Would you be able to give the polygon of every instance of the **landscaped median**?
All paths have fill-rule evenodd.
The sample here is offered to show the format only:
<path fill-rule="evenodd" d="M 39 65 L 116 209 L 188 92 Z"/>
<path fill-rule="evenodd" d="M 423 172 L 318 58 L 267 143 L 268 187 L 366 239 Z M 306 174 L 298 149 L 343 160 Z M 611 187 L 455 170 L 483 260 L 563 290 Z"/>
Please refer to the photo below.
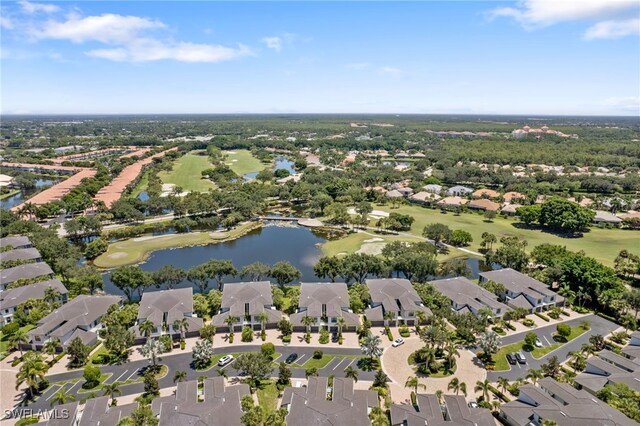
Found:
<path fill-rule="evenodd" d="M 150 256 L 152 252 L 165 249 L 212 244 L 233 240 L 241 237 L 253 230 L 263 226 L 258 222 L 246 222 L 228 231 L 202 232 L 193 232 L 181 234 L 171 234 L 156 236 L 151 235 L 138 237 L 116 242 L 110 245 L 107 251 L 96 258 L 93 263 L 97 268 L 108 269 L 140 263 Z"/>
<path fill-rule="evenodd" d="M 588 329 L 581 326 L 574 327 L 571 327 L 571 333 L 566 338 L 562 337 L 555 333 L 553 337 L 555 343 L 539 348 L 535 348 L 530 352 L 533 358 L 539 359 L 588 331 Z M 509 353 L 524 351 L 525 344 L 524 340 L 500 348 L 500 350 L 492 357 L 495 361 L 495 366 L 494 371 L 506 371 L 510 369 L 506 356 Z"/>

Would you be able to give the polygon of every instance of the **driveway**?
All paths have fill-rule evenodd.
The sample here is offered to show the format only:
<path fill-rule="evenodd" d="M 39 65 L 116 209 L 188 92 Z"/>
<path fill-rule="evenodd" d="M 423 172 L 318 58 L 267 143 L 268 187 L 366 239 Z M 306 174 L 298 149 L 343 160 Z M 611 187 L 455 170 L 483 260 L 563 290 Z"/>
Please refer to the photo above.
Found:
<path fill-rule="evenodd" d="M 192 352 L 180 352 L 160 357 L 158 363 L 168 366 L 168 374 L 158 381 L 161 389 L 175 386 L 173 379 L 175 372 L 180 370 L 187 372 L 186 380 L 194 380 L 202 376 L 212 377 L 217 375 L 218 368 L 215 366 L 206 371 L 197 371 L 191 367 Z M 35 401 L 27 406 L 33 410 L 42 409 L 50 409 L 50 398 L 62 388 L 68 394 L 73 394 L 78 401 L 87 397 L 90 393 L 86 392 L 78 393 L 84 381 L 81 379 L 83 374 L 82 369 L 69 372 L 45 376 L 51 383 L 81 378 L 80 382 L 63 385 L 52 385 Z M 303 364 L 313 356 L 313 350 L 320 349 L 327 355 L 335 355 L 362 356 L 361 350 L 353 348 L 332 348 L 276 346 L 276 352 L 282 354 L 273 361 L 278 362 L 284 361 L 289 354 L 298 353 L 297 363 Z M 141 377 L 145 368 L 150 364 L 147 360 L 139 360 L 116 365 L 103 366 L 99 368 L 103 374 L 112 374 L 104 383 L 120 382 Z M 335 358 L 319 371 L 320 376 L 334 375 L 338 377 L 344 377 L 344 371 L 349 365 L 357 369 L 356 358 Z M 215 349 L 214 354 L 224 354 L 242 352 L 260 352 L 260 345 L 230 345 Z M 122 396 L 137 394 L 144 392 L 144 383 L 136 383 L 121 387 Z M 293 378 L 305 378 L 305 368 L 291 368 Z M 373 380 L 374 372 L 359 371 L 359 380 Z M 238 371 L 233 368 L 233 362 L 225 367 L 229 377 L 238 376 Z M 277 376 L 278 369 L 274 368 L 272 375 Z M 102 391 L 97 393 L 102 396 Z"/>
<path fill-rule="evenodd" d="M 487 377 L 491 382 L 496 382 L 499 377 L 507 378 L 510 381 L 526 377 L 528 369 L 539 369 L 547 360 L 550 356 L 557 356 L 560 362 L 566 361 L 569 353 L 580 349 L 583 343 L 587 343 L 590 336 L 598 334 L 605 336 L 619 327 L 619 326 L 599 316 L 593 314 L 564 322 L 573 327 L 578 326 L 585 320 L 589 322 L 591 327 L 588 331 L 577 338 L 551 352 L 544 357 L 538 360 L 534 359 L 531 354 L 527 352 L 523 353 L 528 362 L 524 365 L 517 364 L 511 367 L 509 371 L 500 371 L 488 372 Z M 530 331 L 536 333 L 544 347 L 554 343 L 552 336 L 555 333 L 557 324 L 552 324 L 502 338 L 502 346 L 523 341 L 526 334 Z"/>

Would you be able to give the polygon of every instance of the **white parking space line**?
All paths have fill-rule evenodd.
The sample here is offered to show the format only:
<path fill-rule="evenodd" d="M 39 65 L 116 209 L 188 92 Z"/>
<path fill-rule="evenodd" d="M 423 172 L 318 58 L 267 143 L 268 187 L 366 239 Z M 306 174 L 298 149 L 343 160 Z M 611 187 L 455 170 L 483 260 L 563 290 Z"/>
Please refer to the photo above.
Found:
<path fill-rule="evenodd" d="M 302 365 L 302 363 L 300 361 L 307 355 L 305 354 L 302 355 L 293 362 L 300 365 Z"/>
<path fill-rule="evenodd" d="M 545 335 L 544 337 L 543 335 L 544 340 L 546 341 L 548 345 L 552 345 L 551 344 Z"/>
<path fill-rule="evenodd" d="M 130 374 L 132 375 L 129 375 L 125 381 L 127 381 L 131 379 L 138 371 L 138 369 L 136 369 Z"/>
<path fill-rule="evenodd" d="M 81 381 L 78 381 L 72 385 L 71 388 L 67 389 L 66 392 L 67 393 L 71 393 L 72 389 L 78 385 L 79 385 Z"/>
<path fill-rule="evenodd" d="M 121 378 L 125 375 L 126 375 L 129 370 L 128 369 L 124 371 L 118 378 L 114 380 L 114 382 L 119 381 L 120 381 Z M 112 375 L 111 377 L 113 377 Z"/>
<path fill-rule="evenodd" d="M 46 399 L 46 401 L 50 400 L 55 394 L 58 390 L 62 389 L 65 386 L 53 385 L 58 389 L 54 390 L 53 386 L 51 389 L 52 392 L 51 393 Z"/>
<path fill-rule="evenodd" d="M 345 365 L 343 366 L 343 370 L 346 369 L 357 360 L 349 358 L 345 358 L 350 361 Z"/>
<path fill-rule="evenodd" d="M 335 370 L 346 360 L 350 360 L 347 358 L 341 358 L 339 363 L 332 369 Z"/>
<path fill-rule="evenodd" d="M 332 370 L 336 370 L 339 365 L 345 360 L 341 358 L 335 358 L 331 360 L 331 362 L 326 366 L 329 367 L 333 361 L 337 359 L 338 361 L 338 362 L 332 369 Z"/>

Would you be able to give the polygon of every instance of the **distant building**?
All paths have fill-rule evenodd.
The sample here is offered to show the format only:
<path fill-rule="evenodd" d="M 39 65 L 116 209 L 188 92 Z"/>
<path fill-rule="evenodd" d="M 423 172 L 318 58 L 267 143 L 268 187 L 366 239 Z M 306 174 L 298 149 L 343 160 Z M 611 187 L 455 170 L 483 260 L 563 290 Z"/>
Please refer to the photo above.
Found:
<path fill-rule="evenodd" d="M 624 356 L 619 355 L 609 350 L 605 349 L 595 356 L 589 357 L 586 362 L 586 367 L 584 371 L 576 376 L 574 380 L 578 389 L 582 389 L 594 395 L 607 385 L 620 384 L 624 384 L 630 387 L 633 391 L 640 392 L 640 359 L 636 358 L 630 359 Z"/>
<path fill-rule="evenodd" d="M 60 296 L 58 302 L 62 304 L 66 303 L 68 299 L 68 291 L 58 279 L 46 281 L 5 290 L 0 293 L 0 327 L 11 322 L 17 307 L 28 300 L 33 299 L 43 299 L 47 288 L 53 288 L 59 292 Z"/>
<path fill-rule="evenodd" d="M 599 225 L 603 224 L 618 225 L 622 222 L 622 219 L 611 213 L 604 211 L 596 211 L 593 220 L 594 223 Z"/>
<path fill-rule="evenodd" d="M 352 379 L 334 377 L 333 386 L 329 386 L 328 377 L 316 377 L 310 376 L 306 387 L 286 387 L 283 393 L 281 407 L 287 409 L 288 413 L 285 419 L 287 426 L 329 425 L 334 426 L 370 426 L 371 422 L 368 416 L 372 409 L 379 406 L 378 393 L 371 390 L 354 390 L 354 383 Z"/>
<path fill-rule="evenodd" d="M 485 211 L 489 211 L 496 212 L 500 209 L 500 204 L 492 201 L 488 199 L 477 199 L 469 202 L 467 205 L 469 209 Z"/>
<path fill-rule="evenodd" d="M 485 189 L 479 189 L 475 191 L 472 193 L 472 197 L 477 198 L 483 198 L 496 199 L 500 197 L 500 193 L 494 190 L 483 188 Z"/>
<path fill-rule="evenodd" d="M 21 248 L 0 252 L 0 262 L 4 263 L 7 262 L 14 262 L 18 261 L 26 263 L 27 262 L 38 262 L 42 261 L 41 255 L 37 249 L 33 248 Z"/>
<path fill-rule="evenodd" d="M 416 394 L 416 405 L 406 404 L 393 404 L 390 408 L 391 426 L 426 426 L 430 425 L 447 426 L 494 426 L 496 423 L 491 413 L 488 409 L 480 408 L 470 408 L 467 404 L 465 397 L 454 395 L 443 395 L 443 404 L 440 404 L 438 397 L 433 394 Z"/>
<path fill-rule="evenodd" d="M 417 203 L 424 204 L 430 204 L 439 200 L 441 197 L 436 193 L 422 191 L 412 195 L 409 197 L 410 201 Z"/>
<path fill-rule="evenodd" d="M 459 185 L 457 185 L 448 189 L 446 193 L 449 196 L 455 196 L 464 197 L 468 195 L 473 192 L 473 189 L 471 188 Z"/>
<path fill-rule="evenodd" d="M 7 247 L 12 247 L 13 249 L 24 248 L 29 248 L 34 247 L 28 237 L 24 236 L 10 236 L 1 238 L 0 239 L 0 247 L 4 248 Z"/>
<path fill-rule="evenodd" d="M 424 191 L 436 194 L 438 194 L 443 191 L 443 187 L 442 185 L 434 184 L 429 184 L 423 186 Z"/>
<path fill-rule="evenodd" d="M 456 209 L 461 206 L 467 204 L 470 200 L 456 196 L 452 196 L 450 197 L 446 197 L 438 201 L 437 205 L 444 209 Z"/>
<path fill-rule="evenodd" d="M 40 278 L 45 281 L 48 278 L 53 279 L 53 271 L 49 266 L 49 265 L 43 262 L 38 262 L 34 263 L 25 264 L 1 270 L 0 273 L 0 291 L 5 290 L 8 285 L 20 280 L 28 280 Z"/>

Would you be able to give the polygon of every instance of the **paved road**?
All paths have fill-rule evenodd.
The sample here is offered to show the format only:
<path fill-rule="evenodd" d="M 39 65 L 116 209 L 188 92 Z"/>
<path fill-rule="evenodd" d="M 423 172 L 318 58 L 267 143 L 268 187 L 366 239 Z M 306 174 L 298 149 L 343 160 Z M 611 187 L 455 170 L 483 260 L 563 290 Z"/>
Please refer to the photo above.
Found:
<path fill-rule="evenodd" d="M 547 358 L 556 355 L 561 363 L 566 360 L 570 352 L 580 349 L 583 343 L 588 342 L 589 337 L 596 334 L 606 335 L 620 326 L 596 315 L 590 315 L 584 317 L 568 321 L 565 323 L 573 327 L 577 326 L 585 320 L 589 322 L 591 326 L 590 330 L 568 343 L 555 350 L 538 360 L 534 359 L 529 352 L 523 352 L 528 362 L 524 365 L 518 364 L 511 366 L 509 371 L 504 371 L 488 372 L 487 378 L 493 382 L 497 381 L 498 377 L 504 377 L 511 381 L 526 377 L 529 368 L 539 369 L 542 364 L 546 363 Z M 552 336 L 556 329 L 556 324 L 540 327 L 529 331 L 535 332 L 544 346 L 547 346 L 554 343 Z M 522 341 L 528 331 L 520 333 L 508 336 L 502 339 L 502 344 L 506 345 Z"/>
<path fill-rule="evenodd" d="M 158 382 L 161 389 L 174 386 L 173 377 L 176 371 L 187 371 L 186 380 L 194 380 L 201 376 L 217 376 L 217 365 L 206 371 L 198 371 L 192 368 L 192 356 L 190 352 L 160 357 L 158 363 L 168 366 L 168 374 Z M 117 365 L 102 366 L 100 371 L 104 374 L 112 373 L 105 383 L 111 383 L 117 381 L 123 382 L 130 379 L 140 378 L 143 374 L 144 369 L 150 365 L 146 359 Z M 78 401 L 89 396 L 89 392 L 78 393 L 82 388 L 83 379 L 78 382 L 65 385 L 53 385 L 48 389 L 34 402 L 27 406 L 33 409 L 50 409 L 50 399 L 59 389 L 64 389 L 66 394 L 73 394 Z M 294 363 L 302 365 L 313 356 L 313 351 L 320 348 L 314 347 L 293 347 L 277 346 L 276 351 L 281 354 L 274 362 L 283 362 L 290 353 L 298 353 L 298 358 Z M 344 376 L 344 370 L 350 365 L 355 369 L 357 360 L 353 358 L 334 358 L 318 373 L 322 376 L 334 375 L 338 377 Z M 242 352 L 260 352 L 260 345 L 251 345 L 247 346 L 229 346 L 215 349 L 215 354 L 224 354 Z M 338 348 L 329 347 L 320 349 L 327 355 L 337 355 L 362 356 L 360 349 L 354 348 Z M 59 382 L 73 379 L 82 378 L 82 370 L 74 371 L 46 376 L 50 382 Z M 122 396 L 136 394 L 144 392 L 144 383 L 136 383 L 121 387 Z M 291 368 L 293 378 L 305 378 L 305 368 Z M 359 380 L 373 380 L 374 372 L 359 371 Z M 224 367 L 230 377 L 239 376 L 232 363 Z M 273 375 L 277 378 L 278 368 L 274 368 Z M 102 391 L 97 393 L 102 396 Z"/>

